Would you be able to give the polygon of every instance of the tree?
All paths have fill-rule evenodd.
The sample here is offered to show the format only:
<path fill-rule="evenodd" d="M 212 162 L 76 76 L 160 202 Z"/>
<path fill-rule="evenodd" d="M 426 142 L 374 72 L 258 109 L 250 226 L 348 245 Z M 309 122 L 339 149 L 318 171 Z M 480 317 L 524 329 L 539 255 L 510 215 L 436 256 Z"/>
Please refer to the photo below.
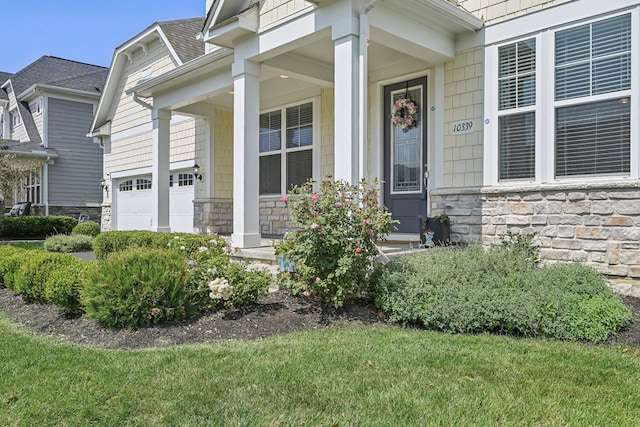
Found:
<path fill-rule="evenodd" d="M 0 139 L 0 200 L 8 201 L 11 199 L 15 189 L 18 189 L 18 192 L 24 192 L 26 185 L 26 179 L 32 173 L 38 170 L 41 165 L 39 161 L 21 159 L 15 154 L 7 152 L 8 147 L 5 140 Z"/>

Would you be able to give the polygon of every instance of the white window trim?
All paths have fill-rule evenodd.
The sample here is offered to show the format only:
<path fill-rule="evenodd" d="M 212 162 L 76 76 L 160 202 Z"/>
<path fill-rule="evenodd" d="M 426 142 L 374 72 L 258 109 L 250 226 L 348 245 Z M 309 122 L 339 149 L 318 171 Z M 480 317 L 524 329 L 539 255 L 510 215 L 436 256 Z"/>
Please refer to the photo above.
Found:
<path fill-rule="evenodd" d="M 640 178 L 640 117 L 640 79 L 636 78 L 637 70 L 640 70 L 640 6 L 636 3 L 631 10 L 625 0 L 612 0 L 585 8 L 595 12 L 591 17 L 580 16 L 560 25 L 556 22 L 558 17 L 575 10 L 575 5 L 558 6 L 535 14 L 525 19 L 515 19 L 502 24 L 496 24 L 487 30 L 487 40 L 493 42 L 485 47 L 485 91 L 484 95 L 485 111 L 483 175 L 485 185 L 510 187 L 524 184 L 575 183 L 632 180 Z M 632 50 L 631 54 L 632 84 L 630 90 L 560 101 L 555 101 L 555 36 L 556 32 L 631 13 Z M 600 175 L 573 177 L 555 177 L 555 112 L 557 107 L 594 102 L 626 96 L 631 97 L 630 173 L 621 175 Z M 498 111 L 498 85 L 499 47 L 532 38 L 536 38 L 536 102 L 534 106 Z M 498 141 L 500 116 L 525 111 L 532 108 L 536 111 L 535 164 L 535 180 L 499 181 L 499 150 Z M 513 36 L 499 40 L 495 37 L 499 34 L 513 34 Z M 551 28 L 541 28 L 542 23 L 546 21 L 550 23 Z"/>
<path fill-rule="evenodd" d="M 320 182 L 321 138 L 321 128 L 320 97 L 314 97 L 296 101 L 291 103 L 284 104 L 270 108 L 260 110 L 260 115 L 278 110 L 281 111 L 282 140 L 280 150 L 266 152 L 262 153 L 258 152 L 259 157 L 278 154 L 281 154 L 281 192 L 277 193 L 263 194 L 259 195 L 259 199 L 266 199 L 279 197 L 287 193 L 286 184 L 287 179 L 286 170 L 286 153 L 311 149 L 312 151 L 312 179 L 317 182 Z M 308 103 L 312 103 L 312 129 L 313 141 L 312 145 L 308 146 L 292 148 L 286 149 L 286 130 L 287 126 L 286 119 L 286 108 L 299 106 Z"/>

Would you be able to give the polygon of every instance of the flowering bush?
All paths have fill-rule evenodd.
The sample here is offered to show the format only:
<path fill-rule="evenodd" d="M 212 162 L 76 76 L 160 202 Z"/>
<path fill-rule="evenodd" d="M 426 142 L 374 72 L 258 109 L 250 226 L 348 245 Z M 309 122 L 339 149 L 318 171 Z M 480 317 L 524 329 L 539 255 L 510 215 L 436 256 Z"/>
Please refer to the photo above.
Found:
<path fill-rule="evenodd" d="M 400 127 L 405 132 L 418 124 L 418 107 L 411 99 L 401 98 L 396 101 L 392 107 L 392 123 L 395 125 Z"/>
<path fill-rule="evenodd" d="M 393 227 L 392 215 L 384 208 L 379 206 L 379 192 L 377 180 L 373 186 L 363 181 L 356 185 L 351 185 L 342 181 L 325 180 L 320 185 L 318 191 L 314 191 L 313 182 L 309 182 L 292 190 L 290 196 L 283 196 L 282 200 L 289 208 L 297 230 L 293 233 L 288 233 L 283 243 L 275 253 L 295 263 L 295 274 L 285 272 L 281 273 L 281 285 L 296 295 L 314 297 L 339 307 L 368 286 L 373 269 L 374 258 L 380 253 L 375 242 L 386 237 Z"/>

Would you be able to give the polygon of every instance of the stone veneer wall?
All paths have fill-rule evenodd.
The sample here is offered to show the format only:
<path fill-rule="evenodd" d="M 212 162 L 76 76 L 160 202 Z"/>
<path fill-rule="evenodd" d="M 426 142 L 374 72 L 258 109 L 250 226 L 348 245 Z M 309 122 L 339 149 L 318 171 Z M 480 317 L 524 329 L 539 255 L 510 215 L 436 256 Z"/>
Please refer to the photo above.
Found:
<path fill-rule="evenodd" d="M 463 243 L 479 242 L 486 246 L 496 243 L 509 231 L 515 234 L 524 233 L 538 233 L 536 240 L 541 249 L 540 254 L 545 262 L 579 262 L 592 266 L 604 274 L 618 278 L 634 280 L 640 279 L 640 185 L 636 182 L 625 183 L 590 185 L 585 184 L 542 186 L 523 189 L 509 188 L 453 189 L 435 190 L 431 193 L 432 201 L 432 214 L 446 213 L 452 220 L 452 240 Z M 640 296 L 640 284 L 632 291 Z"/>
<path fill-rule="evenodd" d="M 101 231 L 111 231 L 111 224 L 112 212 L 111 205 L 103 205 L 102 207 L 101 222 L 100 221 L 101 227 Z"/>
<path fill-rule="evenodd" d="M 198 199 L 194 201 L 194 232 L 204 234 L 212 233 L 221 234 L 231 234 L 233 230 L 233 200 L 228 198 L 213 198 L 211 199 Z"/>
<path fill-rule="evenodd" d="M 101 220 L 102 214 L 102 207 L 71 206 L 49 206 L 49 215 L 58 215 L 69 216 L 73 217 L 77 219 L 81 214 L 88 215 L 90 221 L 97 222 Z M 31 215 L 35 214 L 32 206 Z M 42 215 L 43 213 L 37 213 Z"/>
<path fill-rule="evenodd" d="M 283 236 L 286 232 L 291 230 L 291 224 L 287 206 L 278 198 L 261 199 L 259 203 L 260 231 L 261 235 L 279 236 Z"/>

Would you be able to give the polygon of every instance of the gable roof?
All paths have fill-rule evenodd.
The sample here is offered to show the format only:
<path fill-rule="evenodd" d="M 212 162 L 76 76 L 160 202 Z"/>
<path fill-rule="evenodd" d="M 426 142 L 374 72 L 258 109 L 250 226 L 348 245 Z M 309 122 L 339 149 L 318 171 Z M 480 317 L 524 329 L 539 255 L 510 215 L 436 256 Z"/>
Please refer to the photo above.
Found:
<path fill-rule="evenodd" d="M 208 12 L 201 29 L 201 33 L 205 33 L 209 28 L 234 17 L 257 2 L 257 0 L 214 0 L 213 4 Z"/>
<path fill-rule="evenodd" d="M 104 90 L 95 113 L 89 134 L 95 135 L 99 134 L 99 129 L 111 120 L 109 116 L 112 104 L 116 98 L 120 80 L 126 68 L 126 63 L 131 60 L 132 53 L 144 43 L 154 40 L 160 39 L 162 43 L 166 44 L 171 55 L 179 66 L 185 63 L 202 56 L 206 53 L 205 41 L 195 38 L 199 33 L 204 18 L 191 18 L 169 21 L 155 22 L 144 30 L 115 49 Z"/>
<path fill-rule="evenodd" d="M 99 95 L 104 87 L 108 69 L 103 67 L 45 55 L 9 77 L 6 81 L 12 88 L 15 95 L 19 112 L 29 140 L 33 143 L 40 144 L 42 140 L 30 110 L 27 103 L 19 99 L 27 90 L 41 86 L 49 88 L 85 92 L 91 94 Z"/>
<path fill-rule="evenodd" d="M 171 21 L 165 21 L 157 23 L 162 30 L 182 62 L 184 63 L 196 58 L 205 54 L 205 44 L 202 40 L 197 40 L 196 36 L 199 32 L 204 18 L 191 18 Z"/>
<path fill-rule="evenodd" d="M 4 83 L 11 77 L 12 73 L 2 72 L 0 70 L 0 87 Z M 8 95 L 5 90 L 1 89 L 0 90 L 0 100 L 9 100 Z"/>

